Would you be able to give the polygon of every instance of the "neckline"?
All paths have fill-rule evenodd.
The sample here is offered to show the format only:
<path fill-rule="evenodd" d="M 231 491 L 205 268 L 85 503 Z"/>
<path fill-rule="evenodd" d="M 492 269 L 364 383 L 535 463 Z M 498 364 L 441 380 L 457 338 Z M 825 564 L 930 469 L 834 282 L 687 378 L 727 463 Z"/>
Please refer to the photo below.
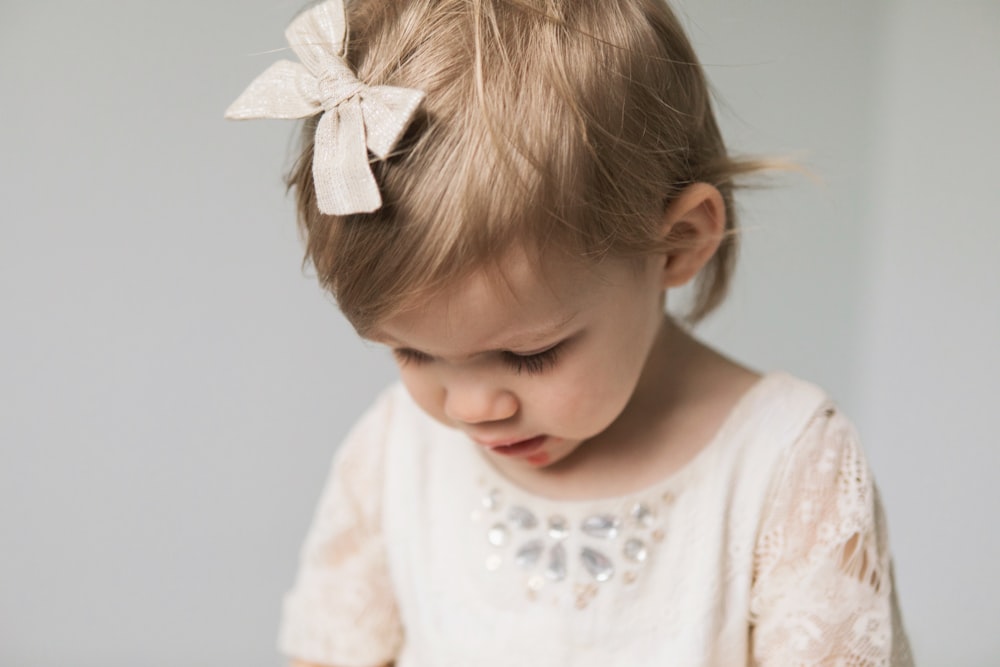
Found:
<path fill-rule="evenodd" d="M 584 509 L 599 505 L 627 504 L 641 498 L 661 495 L 669 491 L 676 494 L 705 464 L 723 444 L 731 439 L 732 432 L 743 425 L 746 420 L 742 418 L 765 392 L 781 378 L 787 377 L 784 372 L 766 372 L 744 392 L 729 411 L 710 440 L 689 460 L 669 475 L 646 486 L 624 494 L 591 498 L 561 499 L 543 495 L 530 491 L 508 477 L 495 466 L 472 441 L 459 431 L 454 431 L 470 446 L 467 450 L 488 478 L 488 486 L 501 488 L 519 497 L 525 503 L 537 506 L 541 505 L 556 506 L 565 510 L 576 508 Z"/>

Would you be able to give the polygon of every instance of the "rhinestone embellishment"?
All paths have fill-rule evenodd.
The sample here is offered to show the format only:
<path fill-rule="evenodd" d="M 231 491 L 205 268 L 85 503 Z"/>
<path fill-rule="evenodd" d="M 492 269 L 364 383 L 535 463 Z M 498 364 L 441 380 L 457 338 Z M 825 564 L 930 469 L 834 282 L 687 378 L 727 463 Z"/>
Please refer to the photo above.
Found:
<path fill-rule="evenodd" d="M 550 551 L 548 564 L 545 571 L 545 575 L 550 581 L 557 582 L 564 580 L 567 574 L 567 561 L 565 547 L 561 544 L 556 544 Z"/>
<path fill-rule="evenodd" d="M 543 541 L 539 539 L 535 539 L 530 541 L 522 546 L 517 552 L 515 558 L 515 562 L 521 567 L 526 569 L 530 568 L 536 564 L 543 553 L 544 547 Z"/>
<path fill-rule="evenodd" d="M 487 534 L 487 538 L 490 544 L 496 547 L 502 547 L 507 544 L 509 537 L 509 530 L 504 523 L 498 523 L 491 527 Z"/>
<path fill-rule="evenodd" d="M 597 582 L 604 582 L 610 579 L 614 572 L 614 567 L 610 559 L 602 553 L 589 547 L 584 547 L 581 552 L 581 559 L 586 569 L 594 578 Z"/>
<path fill-rule="evenodd" d="M 634 563 L 642 563 L 646 561 L 648 554 L 647 548 L 642 540 L 635 538 L 631 538 L 624 543 L 623 554 L 625 558 Z"/>
<path fill-rule="evenodd" d="M 617 538 L 621 525 L 620 518 L 609 515 L 596 515 L 585 518 L 582 524 L 581 528 L 584 533 L 592 537 L 610 540 Z"/>
<path fill-rule="evenodd" d="M 643 503 L 636 503 L 630 511 L 630 516 L 636 525 L 646 528 L 651 528 L 655 522 L 656 517 L 654 512 L 649 506 Z"/>
<path fill-rule="evenodd" d="M 492 488 L 482 496 L 480 507 L 471 513 L 474 522 L 485 521 L 487 542 L 492 548 L 485 561 L 489 571 L 520 571 L 525 594 L 529 600 L 549 599 L 558 604 L 561 599 L 579 609 L 587 607 L 607 582 L 618 579 L 625 586 L 641 585 L 643 572 L 667 534 L 663 518 L 675 501 L 673 494 L 665 493 L 659 498 L 650 498 L 624 506 L 620 514 L 598 513 L 587 515 L 576 524 L 560 514 L 540 515 L 522 504 L 504 502 L 500 489 Z M 550 589 L 549 598 L 542 598 Z"/>
<path fill-rule="evenodd" d="M 496 489 L 492 489 L 488 494 L 483 497 L 481 502 L 484 509 L 494 511 L 498 509 L 500 505 L 500 492 Z"/>
<path fill-rule="evenodd" d="M 567 521 L 564 517 L 556 515 L 549 518 L 547 532 L 549 537 L 555 540 L 562 540 L 567 538 L 569 534 L 569 525 Z"/>
<path fill-rule="evenodd" d="M 534 514 L 528 509 L 518 506 L 512 506 L 508 513 L 508 520 L 516 527 L 523 530 L 531 530 L 538 526 L 538 521 Z"/>

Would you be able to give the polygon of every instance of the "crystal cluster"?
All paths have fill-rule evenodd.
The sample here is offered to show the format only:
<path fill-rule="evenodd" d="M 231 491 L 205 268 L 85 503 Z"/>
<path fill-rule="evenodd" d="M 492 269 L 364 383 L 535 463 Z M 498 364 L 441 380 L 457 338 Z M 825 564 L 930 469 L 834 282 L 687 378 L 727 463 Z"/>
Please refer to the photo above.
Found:
<path fill-rule="evenodd" d="M 494 488 L 485 493 L 480 504 L 488 517 L 487 541 L 492 549 L 486 560 L 487 570 L 500 571 L 506 561 L 527 575 L 525 582 L 528 594 L 533 600 L 544 587 L 574 578 L 577 608 L 584 608 L 596 595 L 600 585 L 612 580 L 618 571 L 626 585 L 637 582 L 641 568 L 652 558 L 652 545 L 664 540 L 665 534 L 653 502 L 635 502 L 625 515 L 603 513 L 587 516 L 575 527 L 563 516 L 556 514 L 544 517 L 521 505 L 514 505 L 504 508 L 499 490 Z M 475 510 L 472 515 L 475 521 L 483 520 L 483 510 Z M 663 494 L 663 504 L 668 505 L 674 500 L 671 494 Z M 570 543 L 578 543 L 579 547 L 570 547 Z"/>

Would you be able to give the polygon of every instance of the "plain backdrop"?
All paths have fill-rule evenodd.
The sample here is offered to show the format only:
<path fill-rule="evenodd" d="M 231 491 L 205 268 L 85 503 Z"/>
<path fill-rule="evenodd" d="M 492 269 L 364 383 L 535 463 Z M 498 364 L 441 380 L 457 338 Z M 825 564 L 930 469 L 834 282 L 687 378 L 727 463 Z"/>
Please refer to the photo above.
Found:
<path fill-rule="evenodd" d="M 284 122 L 226 123 L 221 114 L 252 78 L 284 53 L 283 28 L 302 0 L 132 2 L 2 0 L 0 15 L 0 667 L 273 666 L 280 596 L 292 581 L 298 549 L 333 451 L 352 421 L 395 372 L 385 352 L 359 341 L 302 264 L 292 205 L 281 184 L 294 126 Z M 718 94 L 725 135 L 736 152 L 795 156 L 817 177 L 784 177 L 742 198 L 744 249 L 734 291 L 726 306 L 700 329 L 705 338 L 758 369 L 786 369 L 825 386 L 857 423 L 885 502 L 904 618 L 921 666 L 1000 665 L 1000 564 L 998 454 L 994 415 L 1000 398 L 999 156 L 1000 152 L 1000 2 L 685 0 L 678 5 Z"/>

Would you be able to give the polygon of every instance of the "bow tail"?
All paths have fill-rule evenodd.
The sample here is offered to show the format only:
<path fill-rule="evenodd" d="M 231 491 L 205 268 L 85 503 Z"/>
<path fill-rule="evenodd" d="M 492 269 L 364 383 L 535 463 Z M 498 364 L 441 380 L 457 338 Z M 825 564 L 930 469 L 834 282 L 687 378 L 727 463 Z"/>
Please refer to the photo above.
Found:
<path fill-rule="evenodd" d="M 365 134 L 365 123 L 360 105 L 356 99 L 347 101 L 336 108 L 323 114 L 317 127 L 313 165 L 313 173 L 316 189 L 318 206 L 321 212 L 334 215 L 346 215 L 357 212 L 367 213 L 377 210 L 382 204 L 381 196 L 369 163 Z"/>

